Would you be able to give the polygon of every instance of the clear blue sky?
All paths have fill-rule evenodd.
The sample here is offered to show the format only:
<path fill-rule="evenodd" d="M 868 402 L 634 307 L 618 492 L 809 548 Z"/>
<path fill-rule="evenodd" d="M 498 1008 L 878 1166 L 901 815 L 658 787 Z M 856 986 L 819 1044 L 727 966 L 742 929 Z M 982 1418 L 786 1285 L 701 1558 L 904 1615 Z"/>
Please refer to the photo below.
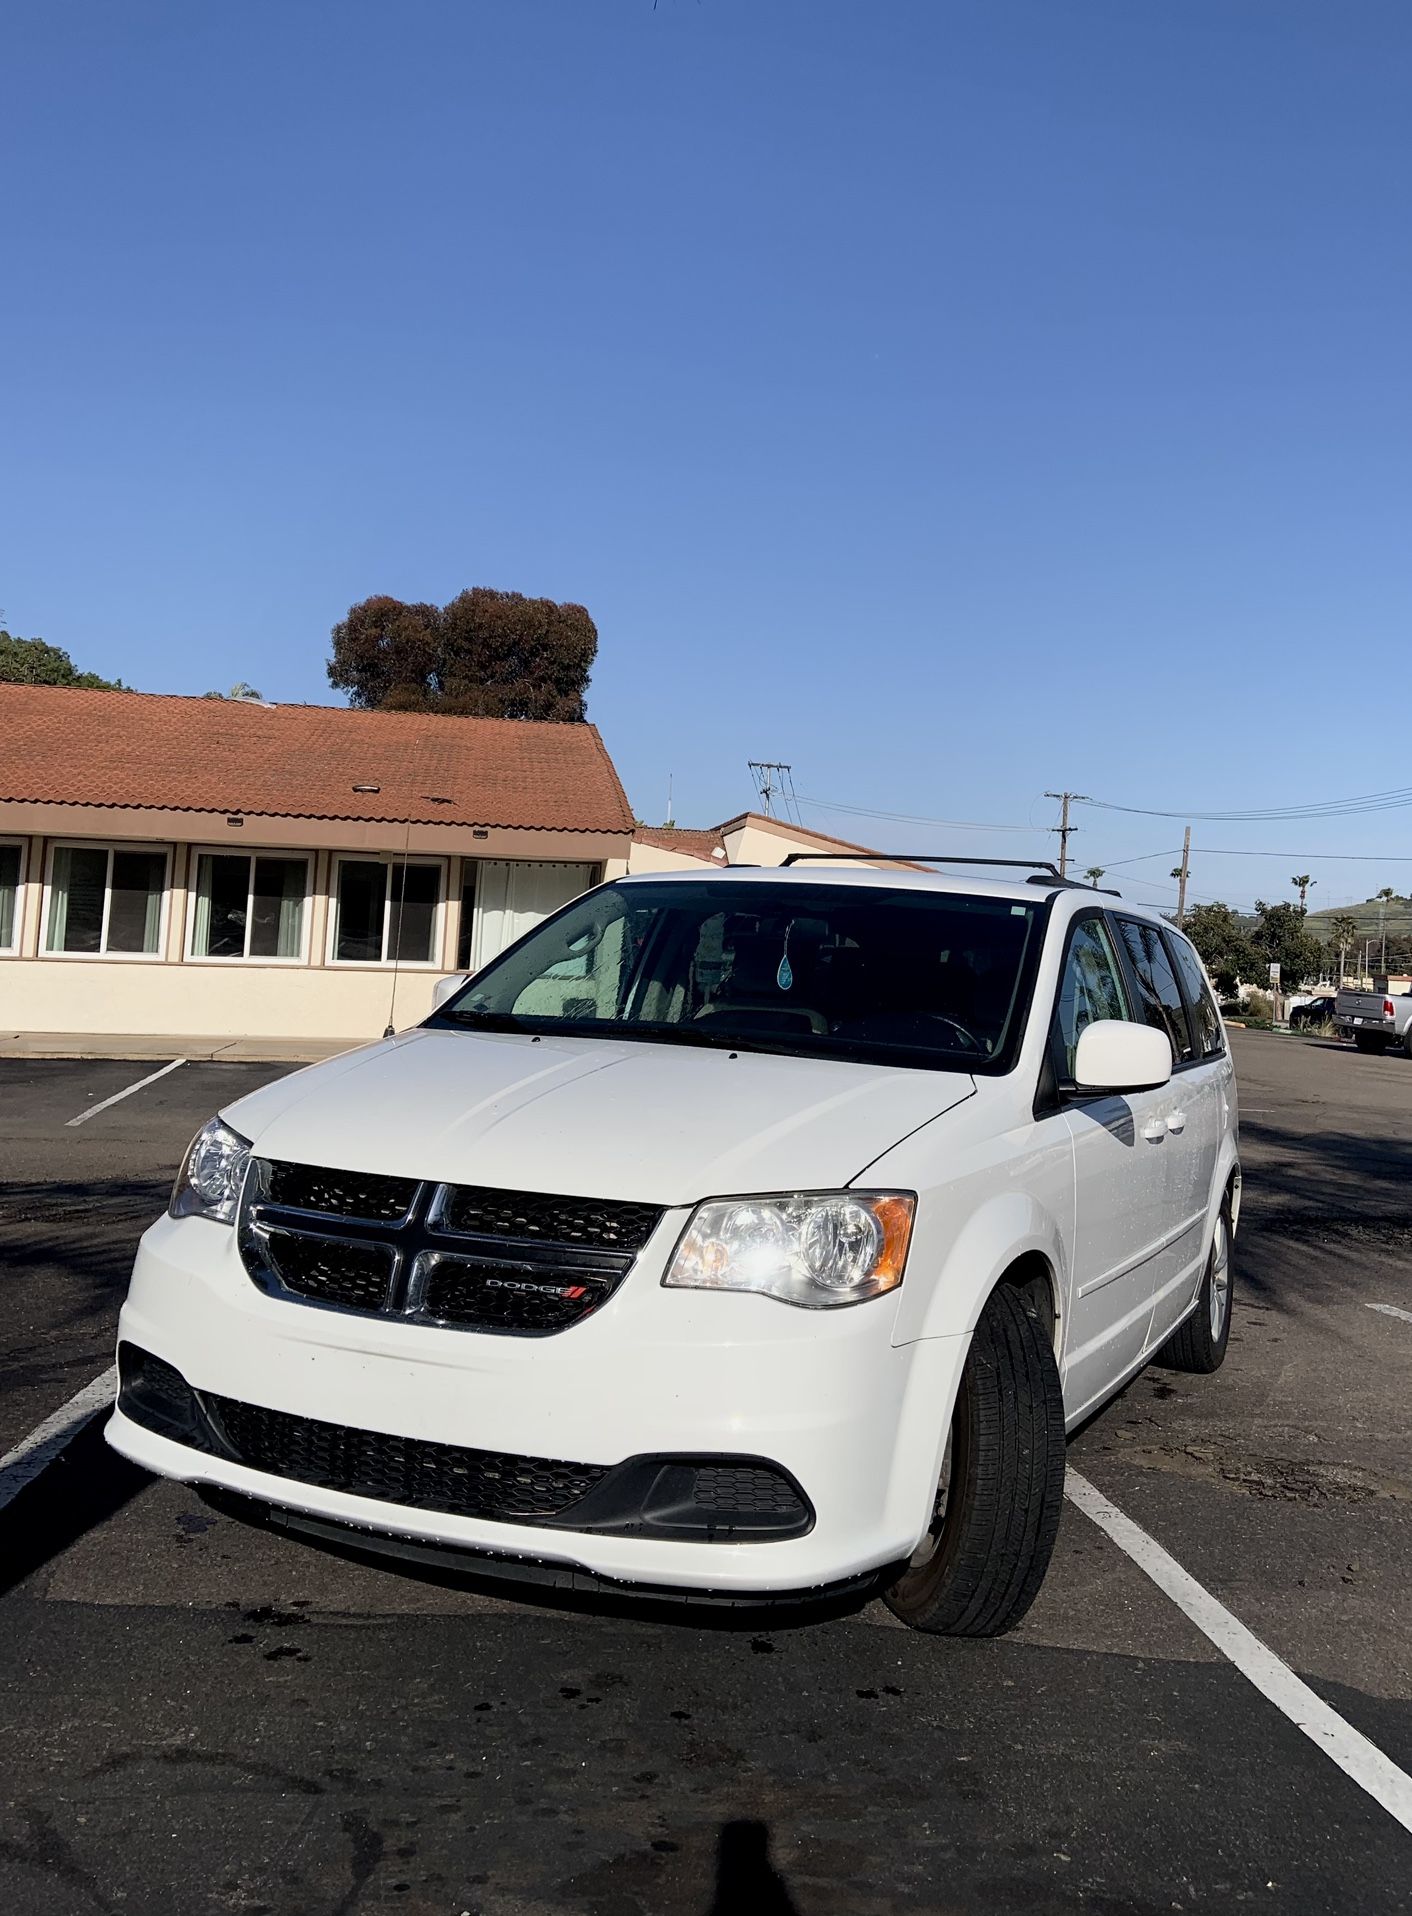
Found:
<path fill-rule="evenodd" d="M 673 773 L 680 820 L 704 824 L 749 803 L 748 757 L 791 759 L 798 792 L 838 806 L 1043 828 L 1053 787 L 1157 809 L 1248 810 L 1377 791 L 1412 781 L 1412 6 L 1391 0 L 658 0 L 203 5 L 9 0 L 0 19 L 4 93 L 0 600 L 9 626 L 145 689 L 197 692 L 245 677 L 277 700 L 324 700 L 328 627 L 369 592 L 442 600 L 473 583 L 585 602 L 602 635 L 590 702 L 641 815 L 660 820 Z M 1316 906 L 1412 883 L 1412 808 L 1328 821 L 1197 826 L 1197 844 L 1275 848 L 1278 859 L 1196 858 L 1196 896 L 1287 895 L 1292 852 L 1386 853 L 1388 863 L 1313 862 Z M 1084 812 L 1077 863 L 1163 854 L 1122 871 L 1138 896 L 1162 898 L 1181 823 Z M 1044 835 L 936 832 L 806 807 L 807 821 L 876 842 L 1036 855 Z"/>

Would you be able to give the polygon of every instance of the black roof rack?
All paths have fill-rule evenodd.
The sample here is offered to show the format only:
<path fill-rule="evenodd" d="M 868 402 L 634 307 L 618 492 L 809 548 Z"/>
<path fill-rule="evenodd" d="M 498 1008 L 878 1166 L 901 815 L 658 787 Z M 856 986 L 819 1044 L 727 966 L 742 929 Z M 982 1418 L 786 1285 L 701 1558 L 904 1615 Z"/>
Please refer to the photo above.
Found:
<path fill-rule="evenodd" d="M 853 854 L 817 851 L 796 851 L 788 854 L 782 862 L 785 867 L 809 860 L 837 859 L 841 856 L 865 857 L 903 863 L 949 863 L 973 866 L 999 867 L 1028 871 L 1031 875 L 1026 882 L 1056 888 L 1098 890 L 1061 874 L 1052 861 L 945 854 L 903 854 L 879 851 Z M 1104 895 L 1120 896 L 1117 892 L 1105 889 Z"/>

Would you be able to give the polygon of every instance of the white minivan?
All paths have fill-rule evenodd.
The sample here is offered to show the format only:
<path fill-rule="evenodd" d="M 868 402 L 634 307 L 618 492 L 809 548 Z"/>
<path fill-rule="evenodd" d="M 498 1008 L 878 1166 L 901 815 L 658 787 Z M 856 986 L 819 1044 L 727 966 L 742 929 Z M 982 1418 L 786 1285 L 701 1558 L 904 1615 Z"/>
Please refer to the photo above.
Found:
<path fill-rule="evenodd" d="M 1235 1080 L 1222 1022 L 1193 946 L 1154 912 L 1037 869 L 1024 881 L 800 865 L 621 878 L 584 894 L 460 986 L 417 1028 L 268 1085 L 213 1117 L 190 1146 L 166 1215 L 144 1235 L 119 1330 L 120 1393 L 106 1436 L 125 1456 L 309 1536 L 502 1574 L 757 1603 L 873 1587 L 915 1628 L 979 1636 L 1014 1625 L 1041 1585 L 1059 1518 L 1066 1435 L 1149 1361 L 1213 1372 L 1226 1350 L 1239 1185 Z"/>

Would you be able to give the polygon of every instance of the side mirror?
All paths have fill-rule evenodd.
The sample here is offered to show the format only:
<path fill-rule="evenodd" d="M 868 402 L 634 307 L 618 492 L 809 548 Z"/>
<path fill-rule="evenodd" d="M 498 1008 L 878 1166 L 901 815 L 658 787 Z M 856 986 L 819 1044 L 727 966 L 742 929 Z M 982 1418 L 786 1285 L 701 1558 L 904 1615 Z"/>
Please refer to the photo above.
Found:
<path fill-rule="evenodd" d="M 458 974 L 438 979 L 433 989 L 432 1010 L 437 1009 L 465 985 L 469 974 Z"/>
<path fill-rule="evenodd" d="M 1078 1088 L 1093 1091 L 1126 1092 L 1160 1087 L 1168 1082 L 1172 1074 L 1173 1056 L 1170 1040 L 1164 1032 L 1152 1027 L 1121 1020 L 1099 1020 L 1085 1027 L 1078 1039 L 1075 1055 L 1074 1077 Z"/>

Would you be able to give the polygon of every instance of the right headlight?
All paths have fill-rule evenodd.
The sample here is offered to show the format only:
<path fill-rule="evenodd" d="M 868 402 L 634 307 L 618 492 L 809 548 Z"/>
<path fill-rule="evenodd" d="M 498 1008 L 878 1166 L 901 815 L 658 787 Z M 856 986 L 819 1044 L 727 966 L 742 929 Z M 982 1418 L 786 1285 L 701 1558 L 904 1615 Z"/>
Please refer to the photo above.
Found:
<path fill-rule="evenodd" d="M 218 1118 L 212 1118 L 197 1134 L 190 1145 L 174 1186 L 168 1210 L 173 1217 L 200 1216 L 229 1225 L 233 1225 L 252 1148 L 250 1142 Z"/>
<path fill-rule="evenodd" d="M 916 1204 L 913 1194 L 842 1192 L 710 1200 L 696 1208 L 662 1281 L 667 1287 L 754 1291 L 803 1308 L 832 1308 L 862 1302 L 895 1289 L 902 1281 Z"/>

